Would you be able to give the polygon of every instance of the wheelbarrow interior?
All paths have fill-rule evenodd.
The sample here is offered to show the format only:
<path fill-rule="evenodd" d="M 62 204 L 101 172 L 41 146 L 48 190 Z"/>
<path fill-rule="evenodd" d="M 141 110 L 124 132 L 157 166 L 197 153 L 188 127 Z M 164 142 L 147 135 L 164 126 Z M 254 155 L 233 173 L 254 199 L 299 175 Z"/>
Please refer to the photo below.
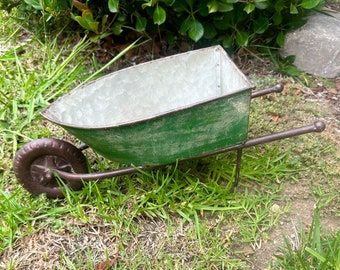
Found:
<path fill-rule="evenodd" d="M 98 128 L 120 126 L 152 118 L 175 111 L 187 108 L 239 92 L 254 88 L 244 75 L 229 58 L 220 46 L 207 48 L 164 58 L 134 66 L 115 72 L 75 89 L 68 94 L 62 97 L 45 109 L 42 113 L 45 118 L 60 125 L 83 128 Z"/>

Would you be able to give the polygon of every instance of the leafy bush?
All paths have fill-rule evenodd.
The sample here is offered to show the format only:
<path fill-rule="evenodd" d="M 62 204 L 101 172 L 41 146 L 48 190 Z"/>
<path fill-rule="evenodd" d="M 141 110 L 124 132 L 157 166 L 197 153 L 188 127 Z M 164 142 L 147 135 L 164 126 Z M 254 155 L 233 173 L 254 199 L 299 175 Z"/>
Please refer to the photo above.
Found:
<path fill-rule="evenodd" d="M 235 46 L 246 46 L 253 42 L 269 45 L 281 46 L 284 41 L 284 33 L 288 30 L 303 24 L 305 15 L 311 10 L 318 9 L 323 5 L 322 0 L 202 0 L 198 1 L 192 0 L 135 0 L 131 1 L 121 0 L 110 0 L 106 1 L 90 0 L 83 3 L 79 0 L 25 0 L 22 5 L 26 6 L 26 10 L 30 9 L 41 10 L 44 20 L 50 20 L 58 16 L 68 14 L 85 29 L 98 35 L 122 35 L 130 29 L 148 37 L 158 35 L 170 45 L 182 36 L 188 37 L 196 42 L 211 43 L 221 43 L 226 49 Z M 4 3 L 8 3 L 16 0 L 5 0 Z"/>

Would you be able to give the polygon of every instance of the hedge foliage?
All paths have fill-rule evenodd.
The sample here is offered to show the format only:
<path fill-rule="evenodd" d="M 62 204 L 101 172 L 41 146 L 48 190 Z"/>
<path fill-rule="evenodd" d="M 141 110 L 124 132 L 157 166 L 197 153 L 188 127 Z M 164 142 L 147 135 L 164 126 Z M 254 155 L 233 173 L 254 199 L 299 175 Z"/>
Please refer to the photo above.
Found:
<path fill-rule="evenodd" d="M 128 30 L 133 30 L 146 36 L 159 35 L 170 44 L 182 36 L 186 36 L 196 42 L 209 41 L 222 44 L 226 49 L 235 46 L 246 46 L 253 42 L 274 46 L 282 46 L 284 41 L 284 33 L 288 30 L 302 25 L 305 21 L 305 16 L 309 11 L 319 9 L 323 4 L 322 0 L 198 0 L 134 0 L 130 1 L 124 0 L 88 0 L 84 3 L 79 0 L 27 0 L 23 1 L 13 0 L 3 0 L 2 9 L 9 8 L 14 5 L 19 5 L 19 9 L 27 11 L 40 11 L 43 20 L 50 21 L 57 17 L 64 16 L 70 16 L 85 29 L 98 35 L 123 35 Z"/>

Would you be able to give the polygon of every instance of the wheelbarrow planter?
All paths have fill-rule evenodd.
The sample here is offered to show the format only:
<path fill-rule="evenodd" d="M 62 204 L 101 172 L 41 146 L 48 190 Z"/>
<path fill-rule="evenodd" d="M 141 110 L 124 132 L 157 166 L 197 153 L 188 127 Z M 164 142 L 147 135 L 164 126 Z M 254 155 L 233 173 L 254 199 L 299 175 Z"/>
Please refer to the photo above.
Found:
<path fill-rule="evenodd" d="M 238 149 L 236 180 L 238 180 L 242 148 L 311 132 L 322 132 L 326 126 L 320 120 L 311 125 L 264 136 L 259 138 L 247 139 L 251 99 L 268 93 L 282 91 L 282 85 L 252 93 L 254 86 L 235 65 L 219 45 L 152 61 L 117 71 L 73 90 L 50 105 L 41 114 L 48 120 L 61 126 L 85 144 L 77 148 L 67 142 L 55 139 L 38 139 L 23 146 L 18 152 L 14 160 L 14 172 L 20 183 L 30 192 L 34 194 L 46 193 L 49 198 L 63 197 L 63 188 L 57 180 L 62 179 L 65 184 L 75 190 L 80 189 L 83 181 L 108 178 L 166 165 L 178 161 L 201 157 Z M 105 172 L 87 173 L 86 160 L 82 152 L 88 146 L 105 158 L 125 164 L 131 165 L 131 167 Z"/>

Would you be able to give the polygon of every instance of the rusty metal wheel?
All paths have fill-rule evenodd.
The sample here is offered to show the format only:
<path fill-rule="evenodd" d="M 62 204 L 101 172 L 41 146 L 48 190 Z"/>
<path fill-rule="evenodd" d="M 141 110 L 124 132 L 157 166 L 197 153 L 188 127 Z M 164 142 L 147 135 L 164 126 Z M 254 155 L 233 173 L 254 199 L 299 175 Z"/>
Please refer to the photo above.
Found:
<path fill-rule="evenodd" d="M 83 173 L 87 173 L 86 159 L 80 150 L 71 144 L 67 142 L 57 139 L 43 138 L 25 144 L 17 153 L 14 160 L 13 169 L 17 179 L 23 186 L 27 190 L 31 193 L 37 195 L 45 193 L 48 198 L 63 198 L 64 194 L 62 186 L 53 172 L 54 169 L 67 172 Z M 82 187 L 82 181 L 69 181 L 63 180 L 64 184 L 73 190 L 80 190 Z"/>

